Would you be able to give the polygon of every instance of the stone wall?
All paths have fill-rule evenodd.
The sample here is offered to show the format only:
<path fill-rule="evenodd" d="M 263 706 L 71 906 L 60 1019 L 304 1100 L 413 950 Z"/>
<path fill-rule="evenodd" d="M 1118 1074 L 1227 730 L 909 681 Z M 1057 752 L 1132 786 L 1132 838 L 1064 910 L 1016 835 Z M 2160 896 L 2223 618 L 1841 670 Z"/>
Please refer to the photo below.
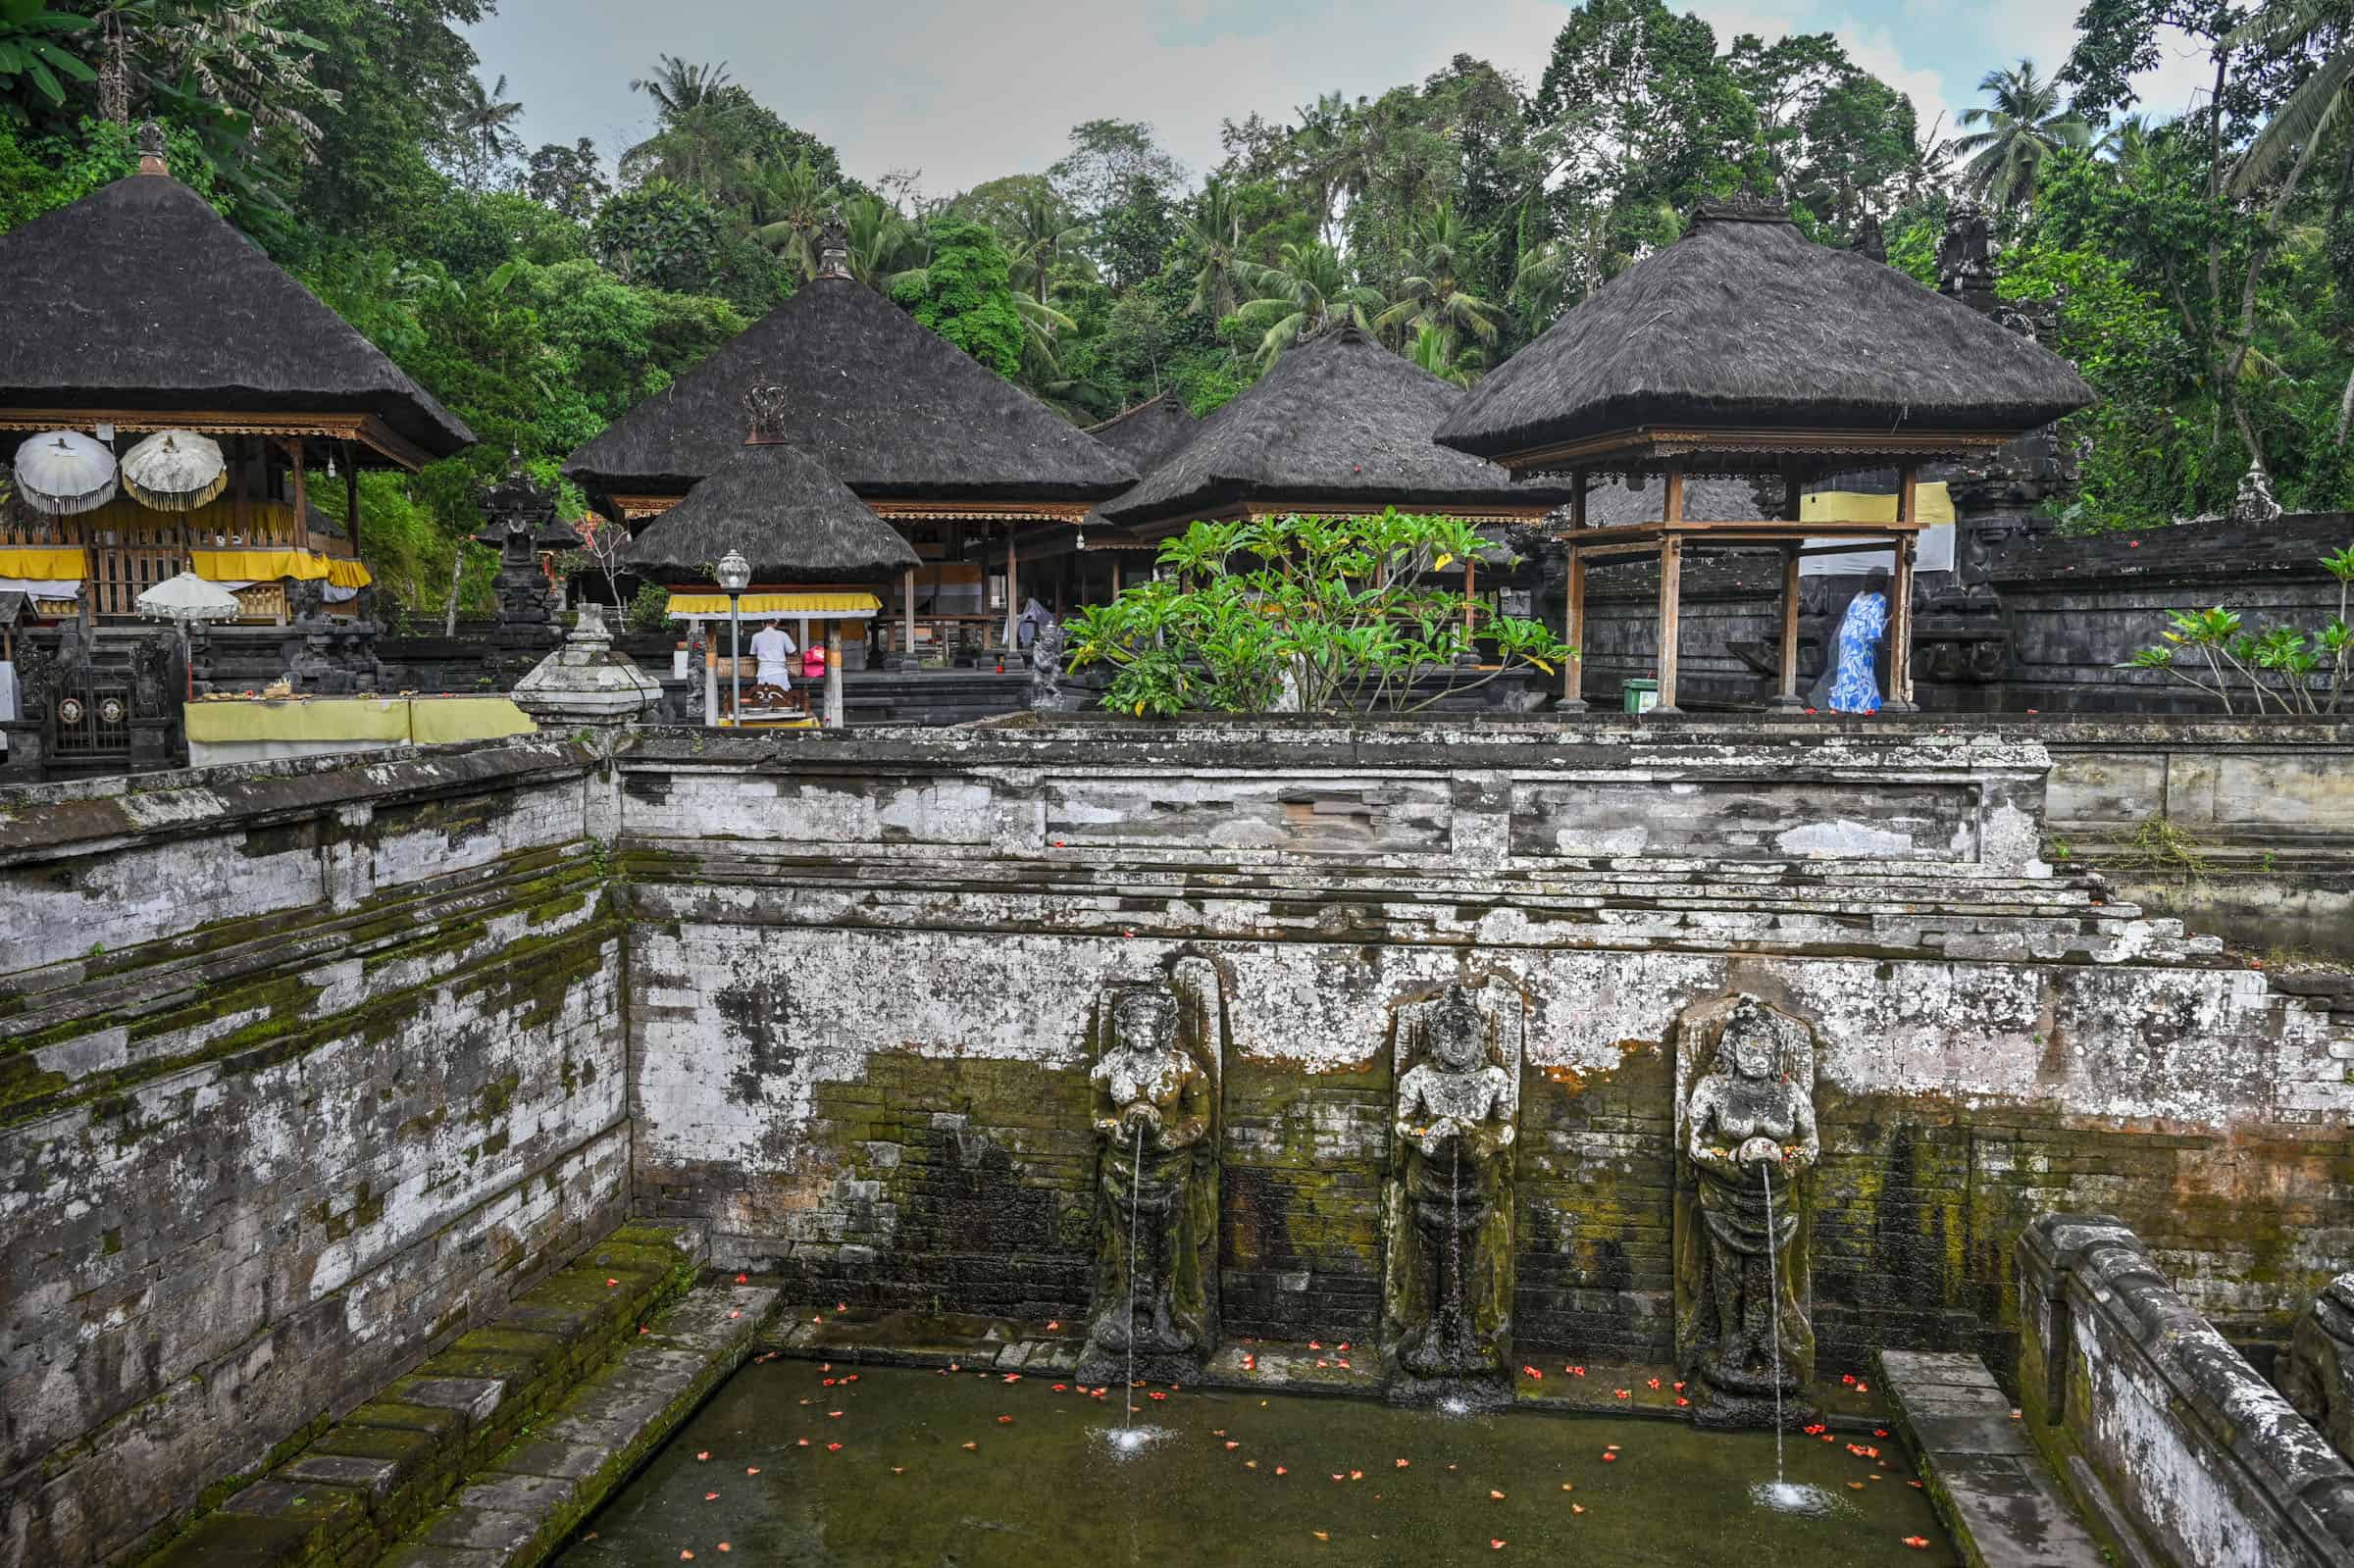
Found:
<path fill-rule="evenodd" d="M 2154 1559 L 2173 1568 L 2280 1568 L 2354 1564 L 2354 1469 L 2198 1314 L 2125 1225 L 2105 1214 L 2053 1214 L 2037 1220 L 2020 1238 L 2021 1415 L 2062 1478 L 2116 1534 L 2130 1534 L 2130 1560 Z"/>
<path fill-rule="evenodd" d="M 1826 1369 L 1861 1368 L 1875 1345 L 2009 1350 L 2015 1237 L 2035 1212 L 2095 1201 L 2129 1213 L 2209 1308 L 2245 1334 L 2273 1333 L 2332 1271 L 2348 1210 L 2331 1174 L 2353 1095 L 2328 1014 L 2039 858 L 2045 749 L 2030 737 L 1902 729 L 1484 725 L 1474 729 L 1051 729 L 730 739 L 645 731 L 622 753 L 622 865 L 631 885 L 638 1199 L 641 1213 L 707 1220 L 722 1262 L 779 1269 L 814 1296 L 1026 1316 L 1069 1315 L 1082 1304 L 1092 1193 L 1084 1021 L 1099 987 L 1199 952 L 1217 963 L 1225 987 L 1222 1286 L 1228 1334 L 1303 1339 L 1366 1336 L 1375 1320 L 1382 1251 L 1375 1195 L 1390 1157 L 1389 1010 L 1466 971 L 1508 975 L 1529 997 L 1517 1175 L 1518 1334 L 1531 1347 L 1663 1359 L 1670 1344 L 1674 1027 L 1687 1005 L 1742 988 L 1811 1020 L 1822 1034 L 1815 1287 Z"/>
<path fill-rule="evenodd" d="M 418 757 L 265 765 L 8 791 L 0 818 L 0 1559 L 70 1564 L 121 1559 L 507 1301 L 623 1217 L 629 1179 L 619 930 L 597 862 L 581 854 L 585 754 L 563 744 L 529 741 Z"/>

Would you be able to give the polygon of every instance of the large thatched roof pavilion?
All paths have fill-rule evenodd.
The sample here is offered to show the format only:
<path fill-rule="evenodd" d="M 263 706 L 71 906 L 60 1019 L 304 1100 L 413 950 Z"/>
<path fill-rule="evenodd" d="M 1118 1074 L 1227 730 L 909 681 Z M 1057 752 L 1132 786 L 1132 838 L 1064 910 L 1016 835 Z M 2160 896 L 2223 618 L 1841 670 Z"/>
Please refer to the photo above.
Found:
<path fill-rule="evenodd" d="M 970 546 L 984 531 L 1003 534 L 1004 628 L 1009 642 L 1019 595 L 1014 531 L 1043 522 L 1077 527 L 1094 505 L 1134 483 L 1137 475 L 1113 453 L 849 276 L 840 227 L 831 225 L 818 277 L 666 390 L 637 407 L 572 455 L 563 469 L 616 514 L 634 520 L 660 516 L 733 455 L 743 440 L 742 398 L 754 384 L 781 389 L 778 438 L 796 445 L 915 544 L 931 575 L 978 589 L 985 563 Z M 902 613 L 912 644 L 916 573 L 902 575 Z M 939 625 L 984 617 L 935 614 Z"/>
<path fill-rule="evenodd" d="M 1086 432 L 1140 475 L 1147 477 L 1202 431 L 1203 424 L 1174 391 L 1163 392 L 1105 421 L 1087 428 Z M 1073 542 L 1079 582 L 1083 592 L 1088 588 L 1089 562 L 1107 559 L 1110 564 L 1105 585 L 1114 597 L 1123 585 L 1124 562 L 1140 558 L 1150 562 L 1158 550 L 1158 540 L 1145 538 L 1110 522 L 1104 509 L 1121 496 L 1091 510 Z"/>
<path fill-rule="evenodd" d="M 1686 547 L 1779 544 L 1785 552 L 1782 703 L 1794 705 L 1798 552 L 1807 537 L 1834 536 L 1841 546 L 1897 547 L 1890 609 L 1890 711 L 1911 709 L 1911 580 L 1918 530 L 1917 474 L 1921 464 L 1988 452 L 2093 400 L 2073 368 L 2026 337 L 1864 255 L 1812 244 L 1779 207 L 1746 199 L 1702 205 L 1685 236 L 1613 279 L 1478 385 L 1438 430 L 1441 442 L 1527 475 L 1570 475 L 1579 526 L 1568 533 L 1570 639 L 1578 637 L 1587 560 L 1655 552 L 1661 562 L 1660 709 L 1674 711 L 1679 564 Z M 1899 472 L 1894 524 L 1799 523 L 1800 486 L 1830 472 L 1881 464 Z M 1788 501 L 1780 518 L 1696 521 L 1682 505 L 1687 476 L 1778 475 Z M 1586 530 L 1582 499 L 1589 476 L 1663 474 L 1658 519 Z M 1563 705 L 1581 707 L 1577 661 L 1572 660 Z"/>
<path fill-rule="evenodd" d="M 168 172 L 160 130 L 141 129 L 141 171 L 0 236 L 0 294 L 7 322 L 0 359 L 0 457 L 14 461 L 34 437 L 91 437 L 119 463 L 152 432 L 179 432 L 173 473 L 190 478 L 180 504 L 126 483 L 111 498 L 65 513 L 51 510 L 24 483 L 0 514 L 0 588 L 24 582 L 50 613 L 130 619 L 139 591 L 185 569 L 238 587 L 249 620 L 286 620 L 289 583 L 323 582 L 331 610 L 367 582 L 358 561 L 357 471 L 364 467 L 416 468 L 473 443 L 473 433 L 390 361 Z M 314 528 L 306 482 L 317 466 L 345 479 L 348 526 L 335 535 Z"/>

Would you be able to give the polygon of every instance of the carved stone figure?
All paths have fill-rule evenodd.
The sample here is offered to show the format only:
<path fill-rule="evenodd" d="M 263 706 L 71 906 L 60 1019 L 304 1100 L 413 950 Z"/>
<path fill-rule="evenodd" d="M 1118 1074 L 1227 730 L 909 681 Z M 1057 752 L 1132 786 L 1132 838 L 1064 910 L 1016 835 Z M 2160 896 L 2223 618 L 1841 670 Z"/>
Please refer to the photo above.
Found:
<path fill-rule="evenodd" d="M 2287 1369 L 2281 1380 L 2281 1391 L 2296 1410 L 2326 1436 L 2342 1456 L 2354 1457 L 2354 1272 L 2335 1276 L 2295 1324 Z"/>
<path fill-rule="evenodd" d="M 1388 1237 L 1383 1332 L 1394 1400 L 1420 1403 L 1453 1396 L 1486 1404 L 1509 1401 L 1512 1249 L 1512 1172 L 1523 1023 L 1520 995 L 1508 982 L 1452 985 L 1436 996 L 1399 1008 L 1393 1044 L 1399 1075 L 1393 1131 L 1394 1155 L 1385 1205 Z"/>
<path fill-rule="evenodd" d="M 1694 1415 L 1704 1425 L 1769 1426 L 1778 1416 L 1786 1425 L 1810 1419 L 1804 1397 L 1814 1370 L 1814 1335 L 1805 1313 L 1810 1173 L 1820 1155 L 1813 1099 L 1814 1053 L 1809 1027 L 1747 994 L 1696 1007 L 1679 1028 L 1679 1067 L 1706 1067 L 1692 1078 L 1678 1116 L 1687 1175 L 1676 1199 L 1678 1370 L 1695 1385 Z"/>
<path fill-rule="evenodd" d="M 2283 510 L 2274 493 L 2267 471 L 2260 465 L 2253 465 L 2243 475 L 2227 517 L 2234 524 L 2259 526 L 2276 522 L 2282 516 Z"/>
<path fill-rule="evenodd" d="M 1131 1376 L 1151 1381 L 1190 1381 L 1199 1376 L 1215 1337 L 1216 1121 L 1224 1025 L 1220 979 L 1209 960 L 1178 960 L 1165 982 L 1115 986 L 1099 1002 L 1092 1031 L 1099 1057 L 1093 1069 L 1094 1127 L 1100 1141 L 1098 1268 L 1088 1336 L 1076 1375 L 1083 1381 L 1106 1382 Z"/>
<path fill-rule="evenodd" d="M 1029 683 L 1028 704 L 1033 711 L 1052 713 L 1066 711 L 1067 705 L 1060 686 L 1065 646 L 1065 633 L 1060 621 L 1049 619 L 1039 627 L 1029 649 Z"/>

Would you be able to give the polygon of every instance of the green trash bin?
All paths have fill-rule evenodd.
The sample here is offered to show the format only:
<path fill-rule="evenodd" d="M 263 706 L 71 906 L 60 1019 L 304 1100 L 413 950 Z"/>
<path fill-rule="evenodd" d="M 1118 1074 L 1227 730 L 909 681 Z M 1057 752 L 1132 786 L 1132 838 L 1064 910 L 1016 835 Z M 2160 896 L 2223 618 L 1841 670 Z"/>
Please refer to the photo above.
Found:
<path fill-rule="evenodd" d="M 1659 683 L 1653 679 L 1629 679 L 1622 682 L 1621 690 L 1623 711 L 1628 714 L 1641 714 L 1659 706 Z"/>

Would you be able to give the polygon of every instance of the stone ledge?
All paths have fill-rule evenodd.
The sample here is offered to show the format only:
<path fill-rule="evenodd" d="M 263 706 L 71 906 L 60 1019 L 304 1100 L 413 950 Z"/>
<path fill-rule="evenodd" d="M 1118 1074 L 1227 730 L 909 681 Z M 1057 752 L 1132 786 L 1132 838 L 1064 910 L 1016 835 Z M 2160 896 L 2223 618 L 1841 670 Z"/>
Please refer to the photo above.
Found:
<path fill-rule="evenodd" d="M 1969 1568 L 2102 1568 L 2109 1558 L 2062 1497 L 2009 1401 L 1980 1358 L 1969 1354 L 1885 1351 L 1880 1352 L 1881 1380 L 1895 1401 L 1899 1426 L 1921 1466 L 1933 1503 Z"/>
<path fill-rule="evenodd" d="M 687 1230 L 626 1225 L 519 1299 L 497 1322 L 468 1333 L 343 1417 L 300 1453 L 238 1492 L 147 1559 L 147 1568 L 291 1568 L 369 1563 L 425 1518 L 474 1467 L 489 1461 L 579 1384 L 584 1374 L 625 1346 L 675 1347 L 669 1321 L 657 1337 L 645 1320 L 687 1287 L 700 1261 L 700 1239 Z"/>

